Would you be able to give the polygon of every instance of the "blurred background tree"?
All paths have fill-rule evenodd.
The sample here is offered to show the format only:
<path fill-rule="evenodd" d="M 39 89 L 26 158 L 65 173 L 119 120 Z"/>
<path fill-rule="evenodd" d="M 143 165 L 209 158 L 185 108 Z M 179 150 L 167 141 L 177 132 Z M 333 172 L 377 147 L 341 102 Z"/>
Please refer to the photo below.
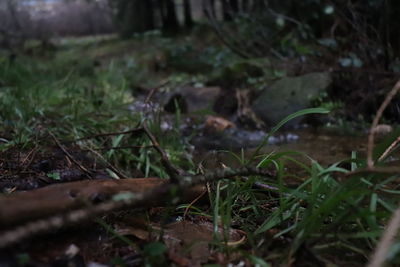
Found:
<path fill-rule="evenodd" d="M 204 0 L 200 1 L 188 0 L 2 0 L 0 4 L 0 45 L 7 48 L 22 46 L 27 39 L 36 39 L 46 43 L 53 37 L 91 35 L 118 32 L 123 38 L 128 38 L 135 34 L 157 29 L 169 34 L 176 34 L 193 27 L 194 23 L 205 22 L 206 18 L 221 40 L 236 53 L 245 58 L 271 56 L 281 58 L 291 57 L 308 52 L 301 42 L 311 42 L 340 51 L 342 57 L 352 60 L 359 59 L 364 64 L 387 70 L 397 68 L 400 51 L 400 37 L 397 31 L 400 25 L 397 15 L 400 10 L 400 2 L 393 0 L 306 0 L 302 1 L 290 0 L 286 1 L 270 0 Z"/>

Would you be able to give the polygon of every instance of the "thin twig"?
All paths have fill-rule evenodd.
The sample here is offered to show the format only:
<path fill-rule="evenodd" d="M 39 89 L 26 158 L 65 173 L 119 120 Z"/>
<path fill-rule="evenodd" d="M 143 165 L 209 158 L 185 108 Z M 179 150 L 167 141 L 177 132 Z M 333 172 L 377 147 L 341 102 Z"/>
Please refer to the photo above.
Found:
<path fill-rule="evenodd" d="M 36 145 L 34 148 L 29 151 L 29 152 L 22 161 L 21 164 L 22 165 L 26 165 L 25 163 L 29 158 L 29 163 L 30 161 L 31 163 L 32 159 L 36 153 L 38 148 L 37 147 Z M 33 155 L 32 157 L 30 156 Z"/>
<path fill-rule="evenodd" d="M 180 182 L 179 181 L 179 176 L 183 175 L 184 171 L 174 166 L 169 160 L 167 155 L 163 149 L 160 146 L 158 142 L 154 136 L 149 130 L 146 123 L 144 123 L 143 126 L 144 131 L 150 140 L 152 144 L 161 157 L 161 163 L 165 169 L 170 178 L 171 182 L 176 183 Z"/>
<path fill-rule="evenodd" d="M 368 168 L 372 168 L 374 166 L 373 155 L 373 151 L 375 134 L 375 130 L 382 116 L 384 111 L 389 104 L 393 98 L 398 92 L 400 89 L 400 80 L 397 81 L 397 82 L 391 90 L 387 95 L 385 99 L 379 108 L 375 116 L 370 129 L 368 137 L 367 150 L 367 164 Z"/>
<path fill-rule="evenodd" d="M 82 170 L 88 177 L 92 177 L 92 176 L 91 172 L 76 160 L 75 159 L 65 148 L 54 135 L 54 134 L 49 131 L 50 136 L 51 136 L 57 145 L 63 152 L 67 157 L 70 160 Z"/>
<path fill-rule="evenodd" d="M 395 147 L 400 141 L 400 136 L 398 136 L 396 140 L 392 142 L 390 146 L 385 150 L 379 158 L 378 161 L 380 161 L 384 159 Z"/>
<path fill-rule="evenodd" d="M 279 190 L 280 189 L 274 186 L 271 186 L 267 184 L 259 182 L 255 182 L 254 181 L 253 186 L 258 188 L 261 189 L 269 191 L 278 192 Z M 250 179 L 247 177 L 242 177 L 242 180 L 247 181 Z"/>
<path fill-rule="evenodd" d="M 163 82 L 162 83 L 155 87 L 153 87 L 147 96 L 144 102 L 145 104 L 149 103 L 152 97 L 157 90 L 165 86 L 169 83 L 169 80 Z"/>
<path fill-rule="evenodd" d="M 22 163 L 20 164 L 25 166 L 22 171 L 23 172 L 25 172 L 27 169 L 31 164 L 34 159 L 35 156 L 38 150 L 38 148 L 36 145 L 28 154 L 22 162 Z"/>
<path fill-rule="evenodd" d="M 383 234 L 367 267 L 379 267 L 384 266 L 384 264 L 386 260 L 387 253 L 389 249 L 392 244 L 394 239 L 397 234 L 400 227 L 400 207 L 395 210 L 395 211 L 392 216 L 386 229 Z"/>

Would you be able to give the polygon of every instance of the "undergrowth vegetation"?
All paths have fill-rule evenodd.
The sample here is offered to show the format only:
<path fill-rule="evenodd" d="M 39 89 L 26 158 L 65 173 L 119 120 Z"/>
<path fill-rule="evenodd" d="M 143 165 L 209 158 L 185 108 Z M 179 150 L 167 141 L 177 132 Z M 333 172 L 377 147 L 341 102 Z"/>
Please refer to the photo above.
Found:
<path fill-rule="evenodd" d="M 194 214 L 208 214 L 213 220 L 215 225 L 220 225 L 226 232 L 233 226 L 245 230 L 248 238 L 246 245 L 232 250 L 247 256 L 252 263 L 259 266 L 269 266 L 269 263 L 290 264 L 294 262 L 300 264 L 305 261 L 314 264 L 328 264 L 349 265 L 370 260 L 372 252 L 383 232 L 383 227 L 388 221 L 392 213 L 396 210 L 400 192 L 396 183 L 398 175 L 394 173 L 368 171 L 365 158 L 354 151 L 347 159 L 322 167 L 317 161 L 298 151 L 286 151 L 258 155 L 250 160 L 242 154 L 229 153 L 243 166 L 257 165 L 257 167 L 272 169 L 276 171 L 276 179 L 259 178 L 254 176 L 247 179 L 236 178 L 235 180 L 226 179 L 215 183 L 215 190 L 210 197 L 211 207 L 202 213 L 198 208 L 192 207 Z M 387 252 L 387 260 L 392 264 L 399 264 L 399 244 L 397 240 Z M 396 139 L 399 133 L 398 131 L 377 146 L 374 153 L 377 160 L 384 152 L 390 143 Z M 286 166 L 293 163 L 303 170 L 300 177 Z M 216 235 L 219 242 L 224 241 L 224 236 Z M 225 252 L 233 249 L 225 246 L 220 249 Z M 377 165 L 384 168 L 385 163 L 379 161 Z M 251 256 L 247 254 L 249 248 L 255 253 Z M 294 185 L 288 182 L 292 180 L 299 181 Z M 296 115 L 308 112 L 304 110 Z"/>
<path fill-rule="evenodd" d="M 149 147 L 150 143 L 145 137 L 124 134 L 103 138 L 80 139 L 104 133 L 124 132 L 139 127 L 142 121 L 153 117 L 149 124 L 152 131 L 156 134 L 161 134 L 160 110 L 154 109 L 150 115 L 137 111 L 133 112 L 131 106 L 139 87 L 155 85 L 161 78 L 151 77 L 151 65 L 147 56 L 152 55 L 153 47 L 149 47 L 142 58 L 136 55 L 142 53 L 141 48 L 135 49 L 144 40 L 119 42 L 112 40 L 105 40 L 101 46 L 91 39 L 84 41 L 62 41 L 58 53 L 44 56 L 40 55 L 35 57 L 20 55 L 14 62 L 5 55 L 1 58 L 0 71 L 0 82 L 1 88 L 0 106 L 1 112 L 0 117 L 3 122 L 1 129 L 2 134 L 1 151 L 16 147 L 29 148 L 39 144 L 48 146 L 49 131 L 61 140 L 69 142 L 76 140 L 79 146 L 93 150 L 99 150 L 104 157 L 127 171 L 128 177 L 135 168 L 141 169 L 146 176 L 153 175 L 164 177 L 165 173 L 153 163 L 153 153 Z M 176 160 L 184 149 L 183 144 L 177 135 L 167 135 L 166 139 L 160 141 L 164 148 L 171 153 L 172 160 L 177 163 L 186 161 Z M 112 150 L 112 147 L 124 147 L 128 148 Z M 162 47 L 165 42 L 160 38 Z M 144 62 L 137 62 L 137 57 Z"/>
<path fill-rule="evenodd" d="M 351 170 L 341 167 L 339 162 L 327 167 L 320 166 L 315 160 L 310 160 L 310 165 L 305 165 L 290 157 L 297 152 L 275 153 L 264 157 L 261 166 L 273 165 L 277 172 L 277 181 L 252 178 L 246 181 L 237 180 L 218 183 L 214 199 L 212 217 L 227 227 L 233 224 L 245 228 L 249 239 L 249 244 L 256 255 L 267 262 L 272 261 L 279 255 L 283 261 L 295 259 L 301 262 L 301 255 L 305 252 L 315 256 L 315 262 L 326 263 L 333 262 L 345 264 L 358 259 L 363 262 L 368 260 L 382 232 L 382 224 L 386 222 L 396 207 L 400 191 L 396 189 L 391 189 L 390 184 L 398 177 L 379 174 L 349 175 L 350 172 L 362 167 L 366 164 L 354 153 L 352 158 L 347 161 L 351 166 Z M 296 174 L 288 173 L 285 169 L 286 161 L 295 161 L 307 172 L 307 176 L 300 185 L 293 187 L 286 185 L 285 179 Z M 251 185 L 258 182 L 270 186 L 270 193 L 268 197 L 260 197 L 260 192 L 265 192 L 266 188 L 255 188 Z M 395 244 L 389 254 L 389 259 L 394 263 L 398 263 L 398 258 L 394 257 L 397 251 L 398 244 Z M 331 251 L 340 251 L 340 259 Z M 282 247 L 287 248 L 282 253 Z"/>
<path fill-rule="evenodd" d="M 118 134 L 111 137 L 95 136 L 101 133 L 114 133 L 128 131 L 136 128 L 146 121 L 172 163 L 191 173 L 197 172 L 188 143 L 179 134 L 180 118 L 179 109 L 175 116 L 176 123 L 167 135 L 161 127 L 160 110 L 154 110 L 150 117 L 140 112 L 132 112 L 130 106 L 141 87 L 154 85 L 167 78 L 173 83 L 206 82 L 205 78 L 200 75 L 194 78 L 186 73 L 167 73 L 166 67 L 179 71 L 183 69 L 189 72 L 184 59 L 197 53 L 189 44 L 171 46 L 169 39 L 156 39 L 144 36 L 138 43 L 114 43 L 108 40 L 102 48 L 82 43 L 73 54 L 69 46 L 64 44 L 58 54 L 40 58 L 18 56 L 14 62 L 5 57 L 1 58 L 0 73 L 1 145 L 0 150 L 50 145 L 49 132 L 64 142 L 73 142 L 81 148 L 97 152 L 107 161 L 122 169 L 128 178 L 137 169 L 141 170 L 144 176 L 166 177 L 158 156 L 145 136 Z M 214 189 L 209 192 L 210 206 L 192 205 L 178 206 L 175 214 L 182 214 L 183 208 L 189 208 L 189 215 L 202 215 L 213 220 L 215 234 L 215 249 L 230 255 L 237 252 L 255 265 L 268 267 L 270 263 L 291 264 L 302 259 L 319 263 L 347 264 L 368 261 L 373 250 L 391 213 L 395 210 L 400 192 L 396 184 L 397 174 L 358 172 L 367 166 L 363 156 L 355 151 L 347 159 L 327 166 L 321 166 L 318 161 L 296 151 L 276 152 L 264 155 L 261 149 L 248 159 L 242 154 L 230 154 L 243 166 L 253 166 L 275 170 L 276 179 L 268 179 L 252 176 L 247 179 L 221 180 L 213 184 Z M 206 50 L 197 60 L 195 73 L 204 72 L 212 66 L 227 66 L 237 59 L 226 50 L 217 47 Z M 247 240 L 238 246 L 229 246 L 225 236 L 217 233 L 218 225 L 227 231 L 233 227 L 245 230 Z M 389 260 L 394 264 L 400 264 L 397 253 L 400 249 L 400 243 L 396 242 L 388 253 Z M 289 161 L 303 170 L 300 177 L 286 168 Z M 376 158 L 381 155 L 391 140 L 376 148 Z M 158 51 L 162 46 L 167 53 L 150 58 L 152 52 Z M 145 44 L 159 42 L 143 54 Z M 122 55 L 112 54 L 131 47 Z M 150 68 L 161 68 L 162 72 L 155 72 Z M 303 115 L 317 110 L 311 110 L 296 115 Z M 118 177 L 110 168 L 109 174 Z M 286 120 L 272 130 L 277 130 Z M 295 179 L 296 184 L 286 182 Z M 92 136 L 96 138 L 80 139 Z"/>

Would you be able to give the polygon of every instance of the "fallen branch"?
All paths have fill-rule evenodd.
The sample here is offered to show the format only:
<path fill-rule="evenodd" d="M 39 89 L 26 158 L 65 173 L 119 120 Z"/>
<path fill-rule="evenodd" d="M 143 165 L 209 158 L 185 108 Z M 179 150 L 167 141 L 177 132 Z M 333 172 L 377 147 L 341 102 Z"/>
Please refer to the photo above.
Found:
<path fill-rule="evenodd" d="M 88 180 L 65 183 L 55 184 L 34 190 L 23 192 L 18 192 L 0 197 L 0 228 L 14 225 L 56 214 L 91 205 L 110 199 L 112 195 L 122 192 L 140 193 L 150 190 L 159 185 L 167 183 L 169 180 L 158 178 L 140 178 L 136 179 L 126 179 Z"/>
<path fill-rule="evenodd" d="M 237 170 L 227 169 L 219 170 L 214 173 L 210 174 L 194 176 L 188 176 L 180 177 L 179 184 L 170 182 L 159 185 L 148 191 L 132 194 L 127 197 L 120 200 L 112 200 L 101 203 L 97 205 L 91 205 L 88 207 L 69 212 L 65 214 L 53 216 L 48 218 L 28 223 L 5 232 L 1 233 L 0 238 L 0 249 L 30 237 L 36 235 L 61 229 L 67 226 L 82 222 L 100 215 L 119 210 L 147 206 L 151 203 L 164 203 L 168 200 L 172 199 L 174 203 L 182 198 L 181 194 L 177 196 L 176 192 L 185 192 L 194 186 L 212 181 L 239 176 L 258 175 L 262 176 L 273 177 L 271 173 L 265 170 L 253 168 L 242 168 Z M 122 182 L 127 180 L 118 180 Z M 4 201 L 0 201 L 1 205 Z"/>

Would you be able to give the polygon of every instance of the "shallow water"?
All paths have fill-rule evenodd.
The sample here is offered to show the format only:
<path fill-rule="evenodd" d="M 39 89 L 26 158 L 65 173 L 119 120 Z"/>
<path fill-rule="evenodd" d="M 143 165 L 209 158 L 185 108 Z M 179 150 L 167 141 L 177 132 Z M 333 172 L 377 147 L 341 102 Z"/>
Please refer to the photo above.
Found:
<path fill-rule="evenodd" d="M 337 132 L 328 130 L 322 130 L 316 131 L 312 129 L 302 129 L 291 131 L 279 133 L 269 140 L 271 141 L 261 149 L 261 154 L 267 154 L 274 152 L 294 151 L 303 153 L 305 156 L 295 156 L 296 159 L 308 165 L 312 159 L 316 161 L 323 166 L 328 166 L 339 161 L 350 159 L 352 151 L 356 151 L 362 158 L 365 154 L 367 139 L 366 135 L 351 136 L 341 134 Z M 229 153 L 221 151 L 230 149 L 223 149 L 215 148 L 213 149 L 198 149 L 203 153 L 198 153 L 196 159 L 197 163 L 202 162 L 205 168 L 217 168 L 223 165 L 234 167 L 239 165 L 238 161 Z M 242 146 L 245 157 L 248 158 L 255 150 L 255 146 Z M 240 149 L 232 150 L 237 154 L 241 154 Z M 288 166 L 295 167 L 292 163 L 288 162 Z"/>

